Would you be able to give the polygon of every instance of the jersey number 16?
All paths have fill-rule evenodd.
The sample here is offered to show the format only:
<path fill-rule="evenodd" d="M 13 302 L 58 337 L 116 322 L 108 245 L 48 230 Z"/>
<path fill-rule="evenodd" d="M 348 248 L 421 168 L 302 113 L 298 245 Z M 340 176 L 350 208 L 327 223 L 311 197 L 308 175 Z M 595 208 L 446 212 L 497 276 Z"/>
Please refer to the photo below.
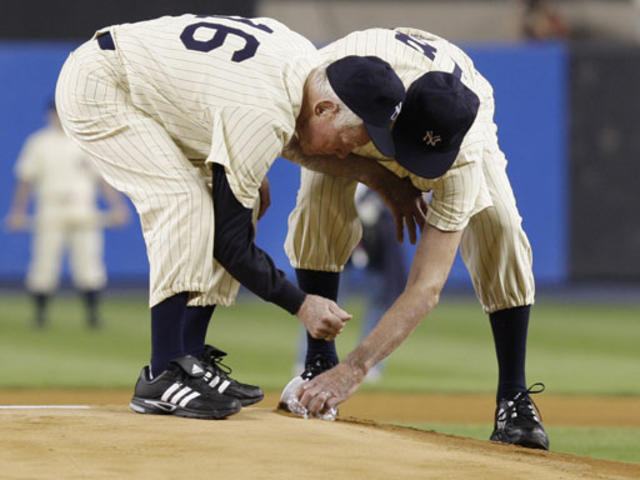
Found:
<path fill-rule="evenodd" d="M 232 62 L 241 62 L 250 58 L 256 54 L 260 42 L 252 35 L 243 30 L 219 23 L 215 23 L 204 21 L 186 26 L 180 36 L 182 42 L 187 49 L 202 52 L 209 52 L 222 46 L 226 39 L 230 35 L 234 35 L 245 40 L 245 46 L 234 52 L 231 58 Z M 269 33 L 273 33 L 272 29 L 266 25 L 254 23 L 251 19 L 240 17 L 220 16 L 214 15 L 212 16 L 199 16 L 205 18 L 209 17 L 222 18 L 235 21 L 263 31 Z M 213 37 L 207 40 L 199 40 L 195 38 L 196 31 L 202 28 L 215 31 Z"/>

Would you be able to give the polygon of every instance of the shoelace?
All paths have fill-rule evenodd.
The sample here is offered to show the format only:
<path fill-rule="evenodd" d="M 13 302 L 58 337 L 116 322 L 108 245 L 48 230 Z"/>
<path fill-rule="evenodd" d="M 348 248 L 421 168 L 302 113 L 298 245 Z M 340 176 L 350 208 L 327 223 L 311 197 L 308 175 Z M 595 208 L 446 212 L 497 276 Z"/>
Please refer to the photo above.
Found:
<path fill-rule="evenodd" d="M 529 395 L 541 393 L 545 390 L 545 384 L 538 382 L 531 385 L 526 391 L 517 393 L 512 399 L 507 402 L 507 407 L 499 412 L 497 419 L 499 421 L 506 421 L 507 419 L 519 416 L 537 421 L 541 421 L 542 417 L 537 406 L 530 397 Z"/>
<path fill-rule="evenodd" d="M 222 362 L 222 358 L 227 355 L 226 353 L 218 350 L 214 351 L 208 352 L 210 366 L 213 368 L 215 374 L 219 376 L 223 379 L 227 379 L 232 372 L 232 368 Z"/>

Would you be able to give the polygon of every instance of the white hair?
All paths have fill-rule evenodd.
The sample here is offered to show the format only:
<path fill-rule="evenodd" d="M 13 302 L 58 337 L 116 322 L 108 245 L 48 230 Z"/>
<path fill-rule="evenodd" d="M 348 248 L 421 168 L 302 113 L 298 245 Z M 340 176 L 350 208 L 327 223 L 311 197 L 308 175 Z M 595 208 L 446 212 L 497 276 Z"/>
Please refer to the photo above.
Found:
<path fill-rule="evenodd" d="M 358 127 L 362 125 L 363 121 L 353 112 L 344 103 L 337 95 L 333 89 L 328 79 L 326 72 L 327 67 L 333 62 L 327 61 L 312 70 L 308 77 L 309 85 L 317 95 L 321 98 L 330 100 L 338 105 L 339 109 L 334 120 L 334 124 L 337 128 Z"/>

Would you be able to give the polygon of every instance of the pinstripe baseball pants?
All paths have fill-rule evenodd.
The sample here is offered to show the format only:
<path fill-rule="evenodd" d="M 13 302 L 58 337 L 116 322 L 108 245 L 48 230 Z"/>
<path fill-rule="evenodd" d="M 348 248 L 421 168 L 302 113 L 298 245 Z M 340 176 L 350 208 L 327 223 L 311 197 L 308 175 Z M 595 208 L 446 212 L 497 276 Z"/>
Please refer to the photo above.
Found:
<path fill-rule="evenodd" d="M 149 302 L 151 307 L 179 292 L 190 292 L 189 306 L 199 306 L 215 304 L 229 305 L 234 302 L 239 285 L 213 258 L 214 225 L 212 196 L 207 183 L 211 178 L 191 163 L 159 122 L 133 104 L 120 61 L 115 51 L 99 49 L 96 40 L 90 40 L 73 52 L 67 60 L 60 74 L 56 90 L 56 105 L 65 131 L 88 153 L 96 167 L 107 182 L 130 198 L 139 214 L 150 266 L 150 289 Z"/>

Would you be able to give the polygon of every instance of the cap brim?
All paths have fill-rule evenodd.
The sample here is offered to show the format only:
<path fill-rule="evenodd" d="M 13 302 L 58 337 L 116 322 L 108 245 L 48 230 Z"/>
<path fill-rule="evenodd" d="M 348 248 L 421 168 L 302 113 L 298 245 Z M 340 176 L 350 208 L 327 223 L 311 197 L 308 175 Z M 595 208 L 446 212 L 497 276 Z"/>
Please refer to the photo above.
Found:
<path fill-rule="evenodd" d="M 413 148 L 410 146 L 396 143 L 395 149 L 396 151 L 395 158 L 398 163 L 412 173 L 421 177 L 431 179 L 437 178 L 445 174 L 450 168 L 459 154 L 459 148 L 445 152 L 426 152 L 421 148 Z"/>
<path fill-rule="evenodd" d="M 391 130 L 387 127 L 374 126 L 365 122 L 364 126 L 371 140 L 376 147 L 384 156 L 393 158 L 395 155 L 395 148 Z"/>

